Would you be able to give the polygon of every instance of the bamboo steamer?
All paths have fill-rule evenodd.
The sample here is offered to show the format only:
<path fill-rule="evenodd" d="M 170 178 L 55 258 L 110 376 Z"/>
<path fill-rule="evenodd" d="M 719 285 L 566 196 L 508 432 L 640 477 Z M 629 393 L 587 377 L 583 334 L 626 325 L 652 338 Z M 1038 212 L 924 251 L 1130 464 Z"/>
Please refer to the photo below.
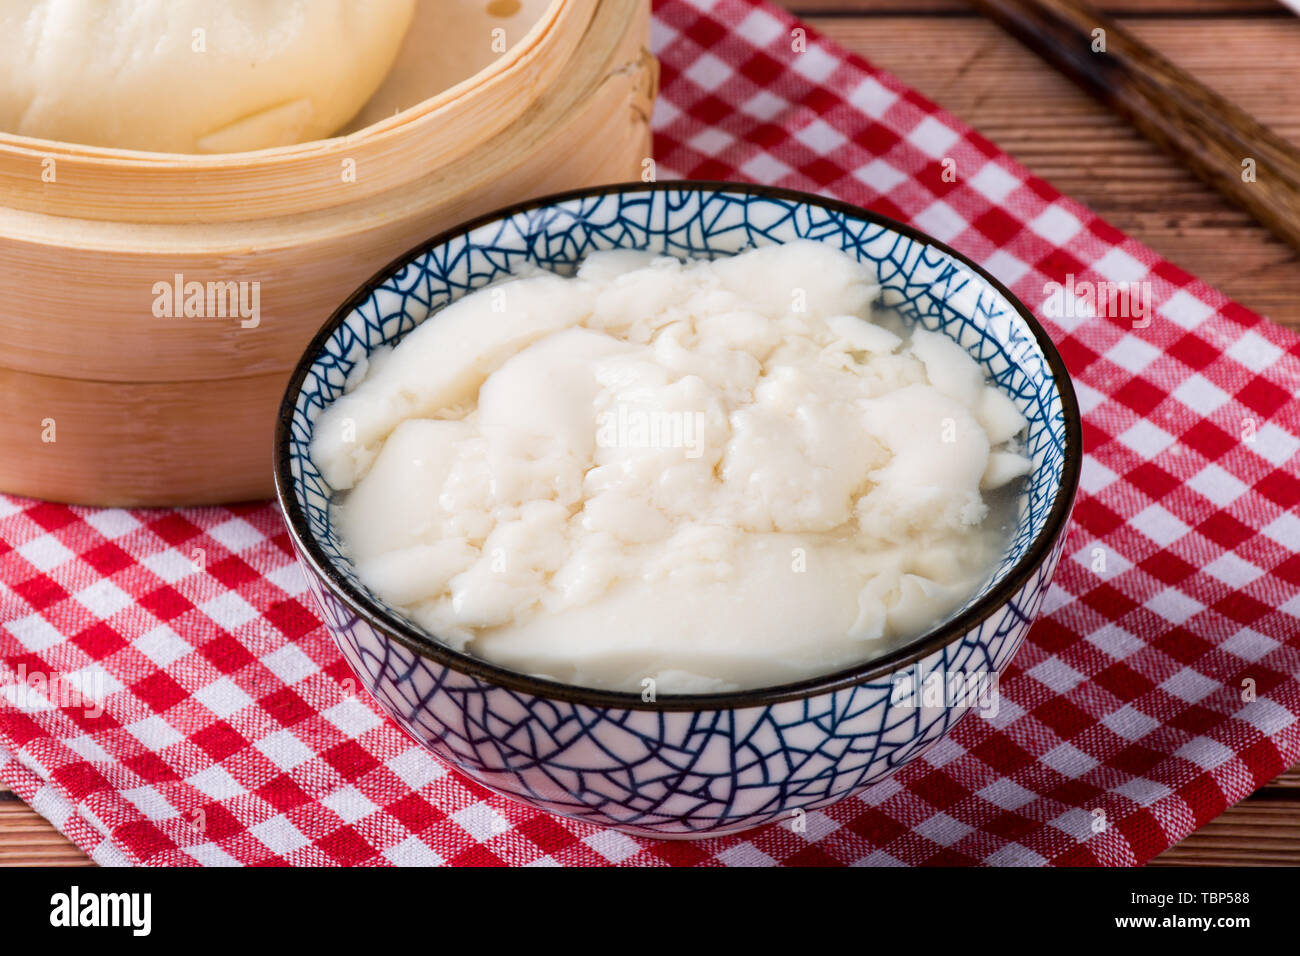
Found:
<path fill-rule="evenodd" d="M 315 330 L 347 295 L 380 267 L 435 232 L 498 206 L 566 188 L 639 178 L 650 152 L 649 122 L 658 70 L 647 48 L 650 0 L 444 0 L 422 4 L 391 74 L 345 135 L 292 147 L 216 156 L 161 154 L 94 148 L 0 134 L 0 450 L 0 491 L 74 503 L 131 506 L 213 503 L 270 496 L 273 416 L 289 371 Z M 257 292 L 257 315 L 166 316 L 176 298 L 162 290 L 190 282 Z M 444 61 L 429 52 L 455 49 Z"/>

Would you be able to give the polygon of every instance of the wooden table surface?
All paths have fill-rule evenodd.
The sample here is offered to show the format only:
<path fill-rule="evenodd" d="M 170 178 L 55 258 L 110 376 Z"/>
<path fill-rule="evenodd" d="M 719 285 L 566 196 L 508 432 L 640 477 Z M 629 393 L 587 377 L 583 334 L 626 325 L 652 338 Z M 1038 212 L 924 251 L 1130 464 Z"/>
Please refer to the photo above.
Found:
<path fill-rule="evenodd" d="M 1164 256 L 1253 309 L 1281 323 L 1300 326 L 1300 265 L 1297 255 L 1019 45 L 958 0 L 783 0 L 784 4 L 825 35 L 893 73 L 976 128 L 1036 173 Z M 1099 4 L 1144 40 L 1289 139 L 1300 141 L 1300 21 L 1273 0 L 1104 0 Z M 1154 865 L 1300 864 L 1300 770 L 1298 766 L 1157 858 Z M 89 859 L 10 793 L 0 790 L 0 864 L 89 865 Z"/>

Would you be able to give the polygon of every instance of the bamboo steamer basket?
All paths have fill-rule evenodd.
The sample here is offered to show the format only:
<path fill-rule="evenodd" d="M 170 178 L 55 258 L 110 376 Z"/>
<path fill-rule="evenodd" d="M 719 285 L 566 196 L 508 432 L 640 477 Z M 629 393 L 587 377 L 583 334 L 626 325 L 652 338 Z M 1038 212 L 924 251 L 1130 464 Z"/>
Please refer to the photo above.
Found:
<path fill-rule="evenodd" d="M 164 154 L 94 148 L 0 133 L 0 491 L 65 502 L 117 506 L 191 505 L 271 496 L 270 460 L 274 413 L 290 370 L 315 330 L 350 292 L 379 268 L 430 235 L 491 209 L 549 191 L 640 178 L 650 153 L 649 120 L 657 85 L 657 65 L 647 49 L 650 0 L 424 0 L 390 76 L 343 136 L 289 147 L 217 156 Z M 193 282 L 258 284 L 258 321 L 237 316 L 159 317 L 156 287 Z M 457 71 L 467 78 L 427 96 Z M 504 38 L 510 42 L 503 54 L 491 49 Z"/>

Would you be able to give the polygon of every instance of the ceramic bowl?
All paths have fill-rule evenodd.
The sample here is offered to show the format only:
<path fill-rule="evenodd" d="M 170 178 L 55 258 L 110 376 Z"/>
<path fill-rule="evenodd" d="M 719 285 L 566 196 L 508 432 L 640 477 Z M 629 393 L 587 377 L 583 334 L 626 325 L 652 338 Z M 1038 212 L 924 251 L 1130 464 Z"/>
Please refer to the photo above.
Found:
<path fill-rule="evenodd" d="M 1039 610 L 1062 548 L 1082 455 L 1077 402 L 1058 352 L 1025 307 L 980 267 L 915 229 L 847 204 L 787 190 L 725 183 L 657 183 L 592 188 L 513 206 L 437 236 L 385 269 L 347 300 L 316 335 L 290 379 L 277 424 L 275 480 L 290 535 L 322 618 L 363 685 L 397 723 L 438 757 L 483 785 L 533 807 L 600 825 L 657 837 L 710 836 L 788 819 L 852 795 L 915 759 L 969 713 L 996 704 L 996 678 L 1015 653 Z M 316 417 L 342 392 L 350 370 L 380 345 L 390 345 L 452 301 L 528 263 L 566 273 L 594 249 L 647 248 L 675 256 L 712 257 L 798 238 L 814 239 L 847 251 L 879 269 L 884 303 L 925 328 L 944 332 L 966 348 L 1015 402 L 1029 423 L 1024 447 L 1034 463 L 1020 496 L 1017 528 L 988 584 L 946 623 L 870 663 L 793 684 L 724 694 L 642 696 L 571 686 L 512 671 L 449 648 L 368 591 L 342 553 L 330 510 L 331 490 L 307 454 Z"/>

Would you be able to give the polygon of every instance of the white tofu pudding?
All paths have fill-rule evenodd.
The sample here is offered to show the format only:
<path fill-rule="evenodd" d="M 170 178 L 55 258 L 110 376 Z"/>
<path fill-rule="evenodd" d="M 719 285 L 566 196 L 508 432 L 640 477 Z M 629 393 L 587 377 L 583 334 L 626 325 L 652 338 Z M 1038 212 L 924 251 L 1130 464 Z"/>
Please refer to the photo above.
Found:
<path fill-rule="evenodd" d="M 943 335 L 908 327 L 876 302 L 879 291 L 871 267 L 823 244 L 802 241 L 709 261 L 680 261 L 627 250 L 591 254 L 572 278 L 537 271 L 491 285 L 456 301 L 355 371 L 345 394 L 322 412 L 314 428 L 312 459 L 336 492 L 333 519 L 362 583 L 445 644 L 515 670 L 580 686 L 658 694 L 715 692 L 778 685 L 857 665 L 922 635 L 970 601 L 999 562 L 1014 524 L 1019 478 L 1032 469 L 1016 440 L 1026 420 L 961 347 Z"/>

